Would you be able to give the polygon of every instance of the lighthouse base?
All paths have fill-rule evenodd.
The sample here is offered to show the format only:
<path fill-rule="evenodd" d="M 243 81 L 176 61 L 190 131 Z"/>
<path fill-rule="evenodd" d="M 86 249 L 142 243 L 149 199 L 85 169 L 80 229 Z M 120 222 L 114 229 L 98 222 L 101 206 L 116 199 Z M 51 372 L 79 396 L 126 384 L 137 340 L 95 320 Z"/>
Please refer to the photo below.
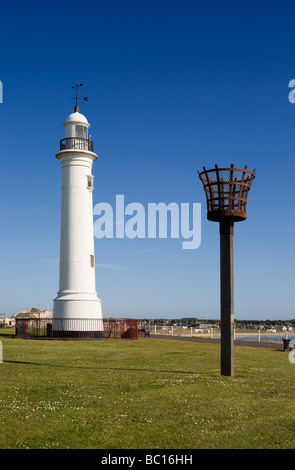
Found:
<path fill-rule="evenodd" d="M 52 330 L 51 338 L 68 339 L 100 339 L 104 338 L 104 331 L 89 331 L 69 330 Z"/>
<path fill-rule="evenodd" d="M 102 314 L 101 301 L 96 294 L 87 294 L 88 298 L 86 298 L 86 294 L 80 295 L 78 299 L 78 293 L 58 293 L 58 297 L 54 301 L 54 307 L 52 323 L 52 337 L 77 338 L 100 338 L 104 337 L 104 330 Z"/>

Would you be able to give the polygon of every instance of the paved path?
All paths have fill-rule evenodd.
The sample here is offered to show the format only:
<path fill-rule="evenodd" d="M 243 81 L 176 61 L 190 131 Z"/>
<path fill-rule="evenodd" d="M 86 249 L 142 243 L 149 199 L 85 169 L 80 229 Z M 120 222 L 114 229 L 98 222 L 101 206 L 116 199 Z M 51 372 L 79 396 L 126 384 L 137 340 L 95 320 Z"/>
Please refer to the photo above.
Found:
<path fill-rule="evenodd" d="M 244 341 L 245 340 L 237 340 L 233 342 L 235 346 L 241 346 L 261 348 L 266 348 L 274 350 L 279 350 L 283 351 L 283 344 L 279 343 L 272 343 L 266 342 L 260 341 L 262 342 L 248 340 Z M 172 340 L 181 340 L 197 342 L 204 343 L 213 343 L 220 344 L 220 339 L 215 339 L 195 337 L 174 336 L 162 335 L 155 335 L 151 334 L 151 338 L 156 338 Z"/>

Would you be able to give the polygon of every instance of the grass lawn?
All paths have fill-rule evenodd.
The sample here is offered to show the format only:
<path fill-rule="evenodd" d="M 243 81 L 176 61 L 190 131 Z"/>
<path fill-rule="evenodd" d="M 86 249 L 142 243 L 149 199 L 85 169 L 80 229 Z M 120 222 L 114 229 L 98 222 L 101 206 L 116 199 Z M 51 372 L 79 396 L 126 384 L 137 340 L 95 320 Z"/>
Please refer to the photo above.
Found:
<path fill-rule="evenodd" d="M 290 448 L 295 448 L 295 418 L 294 393 L 295 365 L 289 362 L 288 353 L 269 349 L 244 347 L 235 347 L 235 377 L 220 377 L 219 345 L 150 338 L 144 338 L 137 340 L 65 341 L 23 340 L 0 335 L 3 347 L 3 362 L 0 366 L 0 449 L 30 448 L 95 449 L 137 449 Z"/>

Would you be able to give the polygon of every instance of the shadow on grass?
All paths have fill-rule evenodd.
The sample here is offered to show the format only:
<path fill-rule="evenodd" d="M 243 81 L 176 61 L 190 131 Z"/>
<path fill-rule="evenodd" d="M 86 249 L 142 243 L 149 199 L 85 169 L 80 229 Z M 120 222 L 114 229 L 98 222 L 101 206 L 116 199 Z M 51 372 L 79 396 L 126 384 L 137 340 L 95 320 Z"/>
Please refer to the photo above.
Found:
<path fill-rule="evenodd" d="M 106 370 L 130 372 L 150 372 L 182 374 L 196 375 L 200 375 L 200 372 L 193 371 L 173 370 L 152 369 L 136 368 L 131 368 L 109 367 L 99 367 L 77 366 L 62 365 L 54 364 L 50 364 L 33 362 L 25 361 L 19 361 L 3 360 L 3 363 L 30 365 L 49 367 L 61 368 L 70 369 L 95 370 L 102 370 L 100 371 Z"/>

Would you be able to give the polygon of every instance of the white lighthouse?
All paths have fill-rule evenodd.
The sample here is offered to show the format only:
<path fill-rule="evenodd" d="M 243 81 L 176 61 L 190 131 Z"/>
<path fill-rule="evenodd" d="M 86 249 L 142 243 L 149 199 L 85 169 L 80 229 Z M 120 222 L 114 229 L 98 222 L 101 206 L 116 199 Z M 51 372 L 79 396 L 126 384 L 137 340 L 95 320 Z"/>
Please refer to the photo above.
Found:
<path fill-rule="evenodd" d="M 60 267 L 59 290 L 54 300 L 53 321 L 53 336 L 80 337 L 103 337 L 103 324 L 101 302 L 97 295 L 95 280 L 95 267 L 93 221 L 93 204 L 92 193 L 94 188 L 93 183 L 92 167 L 93 163 L 98 157 L 93 151 L 93 144 L 88 133 L 90 125 L 84 115 L 80 114 L 76 101 L 75 112 L 69 115 L 64 124 L 65 130 L 65 138 L 60 141 L 60 150 L 56 155 L 62 166 L 61 228 L 60 245 Z"/>

